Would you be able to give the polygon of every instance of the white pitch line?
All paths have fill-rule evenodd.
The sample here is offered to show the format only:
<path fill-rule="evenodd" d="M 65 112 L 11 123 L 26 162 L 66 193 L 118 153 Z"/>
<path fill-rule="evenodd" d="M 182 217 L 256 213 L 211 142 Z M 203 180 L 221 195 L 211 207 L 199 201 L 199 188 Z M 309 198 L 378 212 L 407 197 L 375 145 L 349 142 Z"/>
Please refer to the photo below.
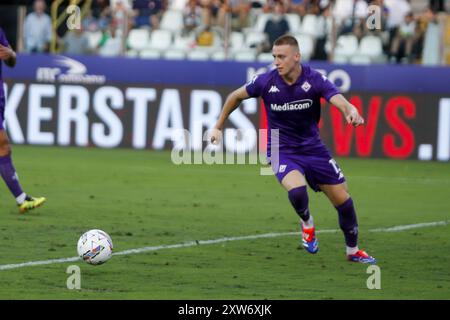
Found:
<path fill-rule="evenodd" d="M 191 247 L 199 245 L 204 245 L 221 243 L 233 241 L 249 240 L 267 238 L 273 238 L 277 237 L 299 235 L 301 232 L 287 232 L 283 233 L 270 233 L 255 235 L 231 237 L 225 237 L 216 239 L 206 240 L 191 241 L 183 243 L 169 245 L 151 246 L 121 251 L 113 254 L 115 256 L 135 254 L 146 252 L 168 249 Z M 79 257 L 73 257 L 69 258 L 65 258 L 37 261 L 33 261 L 15 264 L 0 265 L 0 271 L 40 265 L 44 265 L 70 262 L 81 261 Z M 384 228 L 370 229 L 369 232 L 395 232 L 418 228 L 442 226 L 448 225 L 449 221 L 438 221 L 436 222 L 422 223 L 406 225 L 401 225 L 388 228 Z M 338 229 L 327 229 L 323 230 L 318 230 L 317 233 L 335 233 L 341 231 Z"/>
<path fill-rule="evenodd" d="M 427 227 L 441 226 L 445 226 L 450 222 L 448 221 L 440 221 L 436 222 L 423 223 L 407 225 L 400 226 L 396 226 L 389 228 L 382 228 L 368 230 L 371 232 L 396 232 L 411 229 Z"/>

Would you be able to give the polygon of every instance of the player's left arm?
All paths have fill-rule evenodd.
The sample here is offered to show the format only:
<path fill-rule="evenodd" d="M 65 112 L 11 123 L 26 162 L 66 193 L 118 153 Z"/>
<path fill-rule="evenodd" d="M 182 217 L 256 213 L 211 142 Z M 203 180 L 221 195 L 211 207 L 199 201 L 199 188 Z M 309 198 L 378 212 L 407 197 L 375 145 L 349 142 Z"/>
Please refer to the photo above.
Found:
<path fill-rule="evenodd" d="M 363 118 L 359 113 L 356 107 L 349 102 L 342 94 L 337 94 L 332 97 L 331 96 L 330 102 L 340 110 L 343 114 L 348 124 L 351 124 L 356 127 L 364 124 L 364 120 Z"/>
<path fill-rule="evenodd" d="M 3 60 L 7 66 L 12 67 L 14 67 L 16 63 L 16 54 L 12 48 L 10 47 L 12 46 L 4 46 L 0 44 L 0 60 Z"/>

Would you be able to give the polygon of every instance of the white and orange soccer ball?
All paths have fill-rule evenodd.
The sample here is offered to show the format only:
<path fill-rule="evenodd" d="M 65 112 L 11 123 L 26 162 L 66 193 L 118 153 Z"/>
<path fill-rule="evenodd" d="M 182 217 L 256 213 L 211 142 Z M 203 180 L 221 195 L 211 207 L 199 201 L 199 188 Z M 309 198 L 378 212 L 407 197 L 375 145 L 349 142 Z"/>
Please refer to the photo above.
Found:
<path fill-rule="evenodd" d="M 101 230 L 97 229 L 93 229 L 86 232 L 82 235 L 78 241 L 77 248 L 78 253 L 79 257 L 89 264 L 94 265 L 99 265 L 104 263 L 110 259 L 112 255 L 113 248 L 113 244 L 110 236 L 105 232 Z"/>

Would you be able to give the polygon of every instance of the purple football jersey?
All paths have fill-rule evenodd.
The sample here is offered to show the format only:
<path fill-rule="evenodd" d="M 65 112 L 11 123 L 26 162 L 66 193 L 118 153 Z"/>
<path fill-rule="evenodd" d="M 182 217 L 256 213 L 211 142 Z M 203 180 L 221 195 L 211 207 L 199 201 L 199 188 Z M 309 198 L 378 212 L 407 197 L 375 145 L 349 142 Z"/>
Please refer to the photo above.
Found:
<path fill-rule="evenodd" d="M 3 85 L 2 68 L 2 62 L 0 59 L 0 108 L 3 108 L 5 104 L 5 98 Z M 9 44 L 4 33 L 2 29 L 0 27 L 0 45 L 8 47 L 9 45 Z"/>
<path fill-rule="evenodd" d="M 279 151 L 283 153 L 294 153 L 308 155 L 329 154 L 328 150 L 322 142 L 320 138 L 318 124 L 320 117 L 321 109 L 320 100 L 323 96 L 328 102 L 335 95 L 340 93 L 336 86 L 332 83 L 322 74 L 308 66 L 302 64 L 302 73 L 294 84 L 288 85 L 281 77 L 276 69 L 274 69 L 266 73 L 256 76 L 246 84 L 247 93 L 252 97 L 262 97 L 265 107 L 267 113 L 268 125 L 269 130 L 275 129 L 279 129 Z M 271 136 L 271 130 L 268 133 L 268 155 L 270 158 Z M 275 143 L 272 148 L 276 147 Z"/>

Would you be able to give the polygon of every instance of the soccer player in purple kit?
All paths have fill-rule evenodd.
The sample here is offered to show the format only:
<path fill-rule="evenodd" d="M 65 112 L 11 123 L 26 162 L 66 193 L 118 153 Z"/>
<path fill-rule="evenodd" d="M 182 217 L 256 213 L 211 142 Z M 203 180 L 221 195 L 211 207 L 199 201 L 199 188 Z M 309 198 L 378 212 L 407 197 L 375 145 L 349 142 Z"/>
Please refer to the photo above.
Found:
<path fill-rule="evenodd" d="M 37 207 L 43 204 L 47 200 L 43 197 L 35 198 L 31 197 L 24 193 L 19 182 L 17 173 L 12 162 L 11 153 L 11 146 L 4 126 L 5 114 L 5 98 L 2 74 L 2 60 L 8 67 L 14 67 L 16 63 L 16 55 L 9 44 L 2 29 L 0 27 L 0 174 L 11 192 L 16 199 L 20 212 L 24 213 L 29 210 Z"/>
<path fill-rule="evenodd" d="M 339 225 L 345 237 L 347 259 L 354 262 L 375 264 L 376 260 L 358 247 L 358 224 L 354 205 L 349 193 L 343 173 L 320 138 L 318 124 L 320 117 L 320 98 L 324 98 L 338 108 L 343 114 L 348 124 L 355 126 L 364 125 L 364 120 L 353 105 L 349 103 L 334 85 L 325 76 L 306 65 L 300 63 L 301 56 L 297 40 L 293 36 L 285 35 L 275 40 L 272 51 L 276 68 L 263 74 L 256 76 L 249 82 L 231 93 L 225 102 L 220 116 L 210 136 L 211 143 L 217 143 L 221 140 L 223 126 L 229 115 L 239 106 L 242 101 L 251 97 L 262 97 L 267 114 L 268 126 L 271 131 L 268 135 L 268 158 L 273 157 L 269 152 L 278 150 L 278 167 L 274 167 L 274 160 L 272 167 L 280 183 L 287 191 L 289 200 L 300 218 L 300 225 L 302 232 L 302 244 L 309 253 L 315 254 L 319 250 L 313 219 L 308 207 L 309 201 L 306 183 L 316 192 L 323 191 L 338 212 Z M 275 130 L 278 143 L 271 144 L 272 130 Z"/>

